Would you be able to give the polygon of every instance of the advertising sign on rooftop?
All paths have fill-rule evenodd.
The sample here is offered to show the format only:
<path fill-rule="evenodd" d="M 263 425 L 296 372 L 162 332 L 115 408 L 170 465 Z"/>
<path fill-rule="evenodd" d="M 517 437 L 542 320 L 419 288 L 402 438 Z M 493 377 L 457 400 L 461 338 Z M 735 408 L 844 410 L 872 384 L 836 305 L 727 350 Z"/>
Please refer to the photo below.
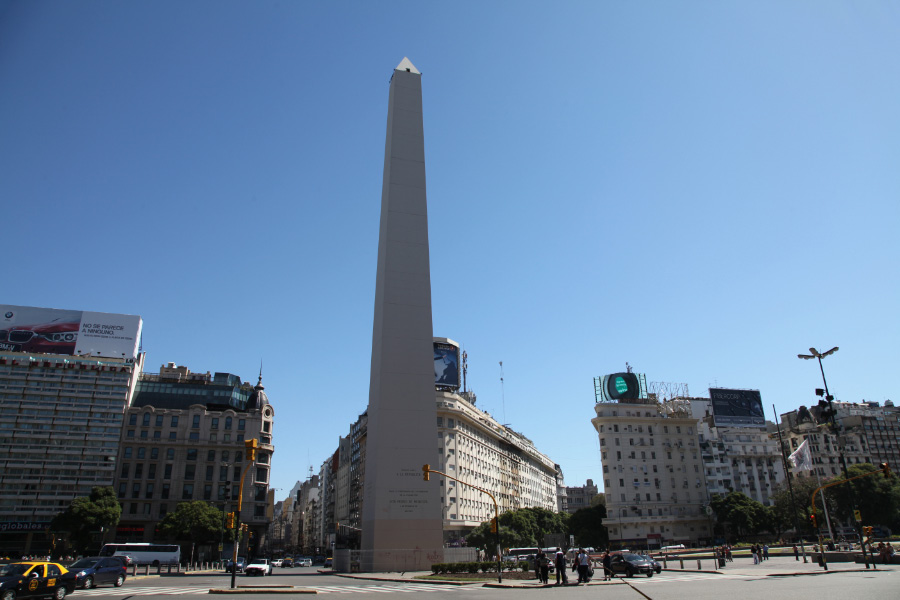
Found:
<path fill-rule="evenodd" d="M 645 375 L 631 372 L 625 372 L 606 375 L 595 379 L 595 395 L 598 402 L 644 403 L 646 400 Z"/>
<path fill-rule="evenodd" d="M 0 350 L 37 353 L 77 355 L 134 359 L 136 355 L 143 321 L 139 316 L 110 313 L 104 313 L 7 305 L 0 305 Z"/>
<path fill-rule="evenodd" d="M 459 347 L 453 343 L 449 343 L 433 341 L 434 354 L 435 386 L 440 389 L 458 389 L 460 386 L 459 351 Z"/>
<path fill-rule="evenodd" d="M 716 426 L 765 426 L 765 418 L 759 390 L 742 390 L 715 388 L 710 388 L 710 396 L 713 412 L 714 421 Z"/>

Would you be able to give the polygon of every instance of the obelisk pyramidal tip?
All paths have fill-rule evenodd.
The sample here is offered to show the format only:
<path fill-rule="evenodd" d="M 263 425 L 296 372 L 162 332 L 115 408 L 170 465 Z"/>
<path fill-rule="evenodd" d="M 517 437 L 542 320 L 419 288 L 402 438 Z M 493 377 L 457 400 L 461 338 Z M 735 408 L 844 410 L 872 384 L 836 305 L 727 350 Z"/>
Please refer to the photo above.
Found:
<path fill-rule="evenodd" d="M 427 210 L 421 74 L 406 57 L 394 71 L 390 81 L 381 206 L 373 328 L 371 368 L 362 513 L 361 563 L 364 571 L 426 571 L 443 556 L 442 512 L 440 490 L 435 480 L 427 482 L 422 479 L 422 464 L 439 464 Z"/>

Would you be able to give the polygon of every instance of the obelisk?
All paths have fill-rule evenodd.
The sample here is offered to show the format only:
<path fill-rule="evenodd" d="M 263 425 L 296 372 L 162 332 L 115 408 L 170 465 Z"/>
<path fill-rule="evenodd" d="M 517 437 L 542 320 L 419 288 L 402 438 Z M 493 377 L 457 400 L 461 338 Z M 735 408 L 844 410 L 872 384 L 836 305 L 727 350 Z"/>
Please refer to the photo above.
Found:
<path fill-rule="evenodd" d="M 442 513 L 438 481 L 423 481 L 422 464 L 438 465 L 435 380 L 433 361 L 432 314 L 427 214 L 421 74 L 406 57 L 395 69 L 390 83 L 377 266 L 362 518 L 361 567 L 363 571 L 403 571 L 428 570 L 431 564 L 442 560 Z"/>

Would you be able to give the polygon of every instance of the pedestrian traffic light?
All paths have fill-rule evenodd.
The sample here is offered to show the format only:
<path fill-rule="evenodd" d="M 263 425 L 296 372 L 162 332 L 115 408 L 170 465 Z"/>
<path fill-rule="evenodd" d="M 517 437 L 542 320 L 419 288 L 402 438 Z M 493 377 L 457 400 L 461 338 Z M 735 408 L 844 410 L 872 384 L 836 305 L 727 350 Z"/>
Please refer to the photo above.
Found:
<path fill-rule="evenodd" d="M 809 516 L 809 520 L 811 525 L 814 529 L 818 529 L 816 515 L 814 514 L 810 514 Z"/>
<path fill-rule="evenodd" d="M 233 512 L 229 512 L 226 516 L 226 528 L 230 529 L 234 529 L 235 525 L 235 513 Z"/>
<path fill-rule="evenodd" d="M 258 445 L 258 439 L 254 438 L 244 442 L 248 460 L 255 462 Z"/>
<path fill-rule="evenodd" d="M 422 468 L 423 472 L 423 477 L 424 481 L 429 481 L 430 479 L 430 464 L 424 464 Z"/>
<path fill-rule="evenodd" d="M 885 477 L 886 478 L 890 478 L 893 476 L 892 471 L 888 463 L 886 462 L 882 462 L 881 464 L 880 462 L 880 467 Z"/>

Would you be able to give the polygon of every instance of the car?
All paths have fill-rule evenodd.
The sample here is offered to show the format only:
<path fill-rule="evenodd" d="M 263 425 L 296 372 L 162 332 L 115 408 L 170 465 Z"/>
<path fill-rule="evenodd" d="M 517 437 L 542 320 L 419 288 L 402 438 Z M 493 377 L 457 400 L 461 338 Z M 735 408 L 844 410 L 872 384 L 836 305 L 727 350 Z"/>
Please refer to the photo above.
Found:
<path fill-rule="evenodd" d="M 327 557 L 324 562 L 323 567 L 326 568 L 333 568 L 333 561 L 332 557 Z"/>
<path fill-rule="evenodd" d="M 282 567 L 283 559 L 278 558 L 280 559 L 273 559 L 271 562 L 272 567 Z"/>
<path fill-rule="evenodd" d="M 73 563 L 67 567 L 70 572 L 75 574 L 76 587 L 90 589 L 98 585 L 110 583 L 116 587 L 121 587 L 126 579 L 126 562 L 121 559 L 124 557 L 85 557 Z"/>
<path fill-rule="evenodd" d="M 76 579 L 66 568 L 57 563 L 41 561 L 22 561 L 10 563 L 0 567 L 0 600 L 15 600 L 19 598 L 52 598 L 56 600 L 63 600 L 67 594 L 75 590 Z"/>
<path fill-rule="evenodd" d="M 289 568 L 294 566 L 293 559 L 289 557 L 284 559 L 281 566 L 284 568 Z"/>
<path fill-rule="evenodd" d="M 648 578 L 653 576 L 655 570 L 651 562 L 644 556 L 628 552 L 618 552 L 611 555 L 610 571 L 614 574 L 624 575 L 627 577 L 632 577 L 636 574 L 646 574 Z"/>
<path fill-rule="evenodd" d="M 238 557 L 236 563 L 235 572 L 243 572 L 246 565 L 246 559 L 243 557 Z M 226 571 L 231 573 L 232 567 L 232 561 L 227 559 L 226 564 Z"/>
<path fill-rule="evenodd" d="M 266 558 L 255 558 L 245 567 L 244 571 L 247 576 L 256 575 L 266 576 L 272 574 L 272 566 Z"/>
<path fill-rule="evenodd" d="M 18 326 L 0 331 L 0 350 L 62 354 L 74 354 L 75 347 L 81 322 L 55 322 Z"/>
<path fill-rule="evenodd" d="M 302 558 L 298 560 L 297 565 L 297 566 L 302 567 L 309 567 L 313 566 L 313 562 L 312 559 L 307 557 L 308 558 Z"/>
<path fill-rule="evenodd" d="M 649 555 L 645 555 L 645 557 L 651 564 L 656 574 L 660 574 L 662 570 L 662 564 L 653 557 Z"/>

